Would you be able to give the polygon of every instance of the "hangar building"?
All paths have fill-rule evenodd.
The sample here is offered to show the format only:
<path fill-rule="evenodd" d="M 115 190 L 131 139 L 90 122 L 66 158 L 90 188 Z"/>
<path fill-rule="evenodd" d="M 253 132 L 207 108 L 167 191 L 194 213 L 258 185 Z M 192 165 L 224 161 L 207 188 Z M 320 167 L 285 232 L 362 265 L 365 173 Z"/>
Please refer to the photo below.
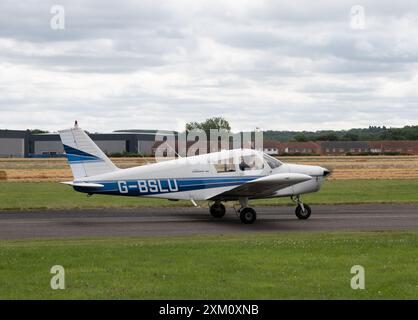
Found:
<path fill-rule="evenodd" d="M 62 156 L 64 152 L 60 138 L 58 133 L 33 134 L 28 131 L 10 130 L 0 130 L 0 157 L 47 157 Z M 105 153 L 110 155 L 128 153 L 141 154 L 145 156 L 152 154 L 152 148 L 158 135 L 175 135 L 175 133 L 168 131 L 146 130 L 126 130 L 124 131 L 117 131 L 110 133 L 95 133 L 89 135 Z"/>
<path fill-rule="evenodd" d="M 0 130 L 0 157 L 25 157 L 27 150 L 27 141 L 28 133 L 27 131 L 11 130 Z"/>

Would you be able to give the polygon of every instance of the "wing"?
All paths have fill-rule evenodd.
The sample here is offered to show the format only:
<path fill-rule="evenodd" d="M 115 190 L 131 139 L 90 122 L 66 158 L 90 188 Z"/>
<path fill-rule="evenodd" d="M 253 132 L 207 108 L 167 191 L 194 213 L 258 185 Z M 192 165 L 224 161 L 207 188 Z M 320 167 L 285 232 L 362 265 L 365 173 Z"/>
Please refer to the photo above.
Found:
<path fill-rule="evenodd" d="M 259 178 L 243 184 L 225 192 L 220 193 L 214 196 L 212 196 L 207 200 L 217 200 L 236 199 L 240 197 L 249 197 L 249 198 L 270 196 L 279 190 L 299 183 L 307 181 L 312 179 L 310 175 L 295 173 L 280 173 Z"/>

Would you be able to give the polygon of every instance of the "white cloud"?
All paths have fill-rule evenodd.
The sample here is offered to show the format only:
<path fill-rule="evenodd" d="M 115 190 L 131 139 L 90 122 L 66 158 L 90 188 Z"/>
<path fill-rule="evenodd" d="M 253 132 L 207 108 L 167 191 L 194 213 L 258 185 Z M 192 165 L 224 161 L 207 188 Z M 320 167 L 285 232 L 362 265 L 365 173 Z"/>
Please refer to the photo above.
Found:
<path fill-rule="evenodd" d="M 372 125 L 400 126 L 417 123 L 418 117 L 418 99 L 416 91 L 418 78 L 418 40 L 416 33 L 418 26 L 417 4 L 410 1 L 364 1 L 367 21 L 365 30 L 351 30 L 349 18 L 352 1 L 307 1 L 296 0 L 291 3 L 272 1 L 117 1 L 62 1 L 66 14 L 66 30 L 54 31 L 49 26 L 51 2 L 24 1 L 20 6 L 13 1 L 4 0 L 0 5 L 0 127 L 22 129 L 35 127 L 52 130 L 68 127 L 75 118 L 89 131 L 108 131 L 127 128 L 181 129 L 187 121 L 199 121 L 211 116 L 224 115 L 236 131 L 256 128 L 286 130 L 291 129 L 304 130 L 361 127 Z"/>

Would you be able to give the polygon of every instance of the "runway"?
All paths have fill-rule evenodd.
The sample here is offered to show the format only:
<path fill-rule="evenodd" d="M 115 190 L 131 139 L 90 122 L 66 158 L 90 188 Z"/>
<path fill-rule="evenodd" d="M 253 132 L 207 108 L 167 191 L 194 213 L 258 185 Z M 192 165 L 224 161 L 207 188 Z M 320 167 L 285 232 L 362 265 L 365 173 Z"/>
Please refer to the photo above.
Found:
<path fill-rule="evenodd" d="M 71 238 L 101 237 L 142 236 L 161 236 L 203 234 L 218 234 L 260 232 L 319 231 L 336 231 L 341 230 L 352 231 L 393 230 L 418 229 L 418 204 L 392 205 L 385 205 L 312 205 L 312 214 L 309 220 L 298 220 L 294 213 L 294 208 L 285 206 L 273 207 L 256 207 L 258 219 L 254 225 L 246 225 L 242 224 L 232 208 L 228 208 L 225 217 L 221 219 L 212 218 L 209 214 L 207 208 L 186 207 L 182 208 L 151 208 L 117 209 L 52 210 L 28 211 L 0 211 L 0 239 Z"/>

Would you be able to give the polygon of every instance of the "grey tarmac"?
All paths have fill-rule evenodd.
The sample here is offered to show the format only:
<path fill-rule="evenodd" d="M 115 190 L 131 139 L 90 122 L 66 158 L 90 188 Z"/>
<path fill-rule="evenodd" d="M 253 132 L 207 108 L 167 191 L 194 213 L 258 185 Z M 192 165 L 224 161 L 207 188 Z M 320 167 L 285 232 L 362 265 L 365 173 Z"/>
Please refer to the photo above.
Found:
<path fill-rule="evenodd" d="M 339 231 L 365 231 L 418 229 L 418 204 L 367 204 L 362 205 L 311 205 L 313 215 L 307 220 L 298 220 L 294 213 L 294 207 L 286 206 L 275 206 L 255 207 L 259 219 L 252 225 L 243 225 L 233 209 L 228 207 L 225 217 L 221 219 L 216 219 L 210 216 L 207 208 L 184 207 L 154 208 L 120 208 L 64 210 L 0 211 L 0 239 L 72 238 L 103 237 L 167 236 L 180 235 L 215 234 L 267 232 Z"/>

